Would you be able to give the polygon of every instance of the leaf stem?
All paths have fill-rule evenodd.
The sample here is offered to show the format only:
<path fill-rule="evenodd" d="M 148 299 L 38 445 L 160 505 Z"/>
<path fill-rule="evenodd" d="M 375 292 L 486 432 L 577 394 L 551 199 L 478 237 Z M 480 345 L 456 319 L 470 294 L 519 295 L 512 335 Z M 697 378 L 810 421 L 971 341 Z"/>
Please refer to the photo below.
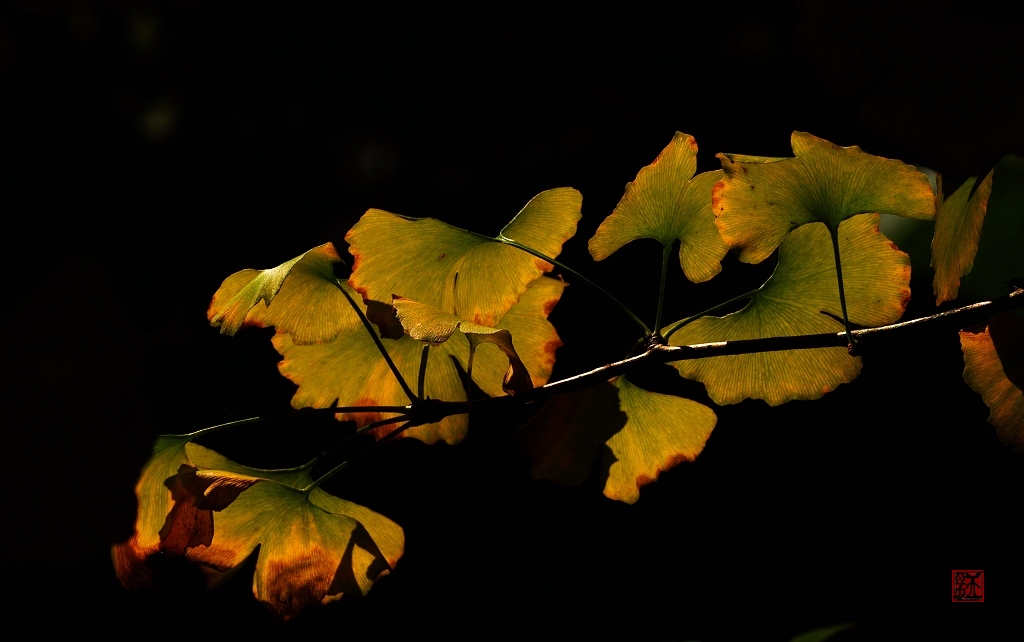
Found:
<path fill-rule="evenodd" d="M 406 415 L 399 416 L 380 420 L 366 425 L 354 431 L 351 435 L 347 435 L 334 444 L 330 446 L 318 455 L 298 469 L 311 468 L 325 457 L 350 441 L 356 437 L 376 428 L 390 424 L 408 420 L 410 418 Z"/>
<path fill-rule="evenodd" d="M 667 271 L 671 251 L 675 244 L 675 240 L 671 243 L 664 247 L 662 260 L 659 293 L 654 329 L 655 335 L 660 335 L 662 317 L 665 294 Z"/>
<path fill-rule="evenodd" d="M 500 236 L 496 238 L 485 237 L 516 248 L 546 261 L 570 274 L 602 295 L 617 307 L 640 327 L 645 335 L 651 334 L 651 331 L 642 320 L 627 307 L 607 291 L 578 272 L 564 264 L 533 249 L 505 237 Z"/>
<path fill-rule="evenodd" d="M 667 341 L 670 336 L 683 327 L 702 317 L 713 313 L 738 301 L 752 298 L 755 294 L 761 290 L 763 285 L 755 289 L 732 298 L 699 313 L 686 318 L 667 326 L 664 337 Z"/>
<path fill-rule="evenodd" d="M 417 393 L 417 398 L 420 400 L 424 399 L 425 378 L 429 354 L 430 344 L 426 343 L 423 347 L 421 354 L 421 360 L 418 374 Z"/>
<path fill-rule="evenodd" d="M 838 289 L 845 330 L 848 343 L 847 348 L 852 354 L 855 348 L 855 341 L 851 331 L 847 310 L 841 266 L 838 231 L 838 226 L 829 226 L 829 230 L 832 242 L 838 282 Z"/>
<path fill-rule="evenodd" d="M 467 398 L 467 402 L 470 401 L 472 378 L 471 378 L 476 346 L 473 341 L 469 341 L 469 354 L 465 379 L 465 385 Z"/>
<path fill-rule="evenodd" d="M 307 486 L 301 489 L 301 492 L 308 493 L 338 473 L 346 468 L 352 463 L 353 459 L 348 459 L 336 466 Z M 375 442 L 374 446 L 384 443 L 393 439 L 406 430 L 419 424 L 410 420 L 384 437 Z M 369 429 L 369 425 L 363 428 Z"/>
<path fill-rule="evenodd" d="M 342 293 L 358 316 L 405 393 L 411 402 L 417 401 L 418 398 L 411 389 L 394 363 L 379 337 L 372 324 L 353 299 L 339 282 L 335 281 L 334 284 Z"/>
<path fill-rule="evenodd" d="M 204 428 L 191 433 L 180 435 L 160 435 L 162 436 L 195 438 L 229 428 L 245 425 L 285 419 L 295 419 L 295 412 L 289 412 L 280 414 L 247 418 Z M 307 408 L 296 411 L 300 413 L 309 415 L 316 414 L 335 414 L 369 412 L 376 413 L 385 412 L 404 413 L 410 411 L 411 406 L 351 406 L 349 407 Z"/>

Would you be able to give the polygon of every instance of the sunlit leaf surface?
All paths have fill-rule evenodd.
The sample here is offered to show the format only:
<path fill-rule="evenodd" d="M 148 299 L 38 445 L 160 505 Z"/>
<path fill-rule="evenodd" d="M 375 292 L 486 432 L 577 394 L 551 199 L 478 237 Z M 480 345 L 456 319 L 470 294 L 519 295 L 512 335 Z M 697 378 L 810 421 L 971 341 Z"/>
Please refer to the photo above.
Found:
<path fill-rule="evenodd" d="M 217 572 L 228 572 L 238 567 L 260 546 L 252 588 L 257 599 L 283 619 L 292 619 L 306 606 L 329 603 L 345 595 L 365 595 L 379 577 L 390 572 L 402 554 L 405 539 L 401 527 L 390 520 L 365 508 L 330 495 L 318 488 L 307 493 L 276 481 L 260 479 L 215 513 L 214 532 L 211 544 L 188 549 L 186 557 Z M 229 486 L 237 475 L 227 472 L 208 472 L 206 476 Z"/>
<path fill-rule="evenodd" d="M 646 391 L 629 383 L 623 376 L 591 388 L 554 397 L 520 430 L 520 442 L 533 460 L 532 475 L 535 479 L 546 479 L 562 484 L 579 485 L 588 477 L 600 450 L 600 468 L 604 474 L 604 495 L 630 504 L 638 501 L 640 487 L 657 479 L 660 473 L 683 461 L 692 461 L 703 449 L 717 419 L 710 408 L 689 399 Z"/>
<path fill-rule="evenodd" d="M 935 270 L 933 289 L 936 296 L 936 305 L 955 299 L 958 293 L 960 278 L 970 272 L 976 255 L 992 186 L 993 170 L 981 182 L 971 196 L 971 192 L 977 182 L 977 177 L 970 178 L 938 207 L 935 219 L 931 265 Z"/>
<path fill-rule="evenodd" d="M 757 263 L 767 258 L 792 230 L 806 223 L 821 222 L 834 230 L 845 218 L 864 213 L 881 213 L 931 220 L 935 213 L 934 194 L 926 176 L 911 166 L 900 161 L 882 158 L 865 153 L 858 147 L 841 147 L 806 133 L 794 132 L 790 140 L 795 157 L 786 159 L 719 154 L 725 176 L 713 189 L 713 208 L 722 237 L 731 248 L 738 250 L 741 262 Z"/>
<path fill-rule="evenodd" d="M 245 326 L 275 326 L 278 331 L 290 333 L 297 344 L 328 343 L 338 336 L 362 328 L 361 323 L 338 288 L 338 281 L 334 274 L 333 265 L 341 260 L 332 244 L 328 243 L 311 250 L 275 268 L 266 270 L 243 270 L 228 277 L 214 295 L 208 311 L 208 318 L 214 327 L 220 327 L 222 334 L 232 335 Z"/>
<path fill-rule="evenodd" d="M 653 238 L 666 247 L 680 239 L 679 261 L 687 278 L 694 282 L 704 282 L 721 272 L 721 261 L 728 250 L 717 229 L 711 205 L 711 187 L 725 175 L 721 170 L 703 173 L 695 177 L 697 145 L 693 136 L 677 132 L 670 143 L 652 164 L 641 169 L 635 180 L 627 184 L 624 195 L 611 215 L 604 220 L 588 245 L 594 260 L 603 260 L 627 243 L 640 238 Z"/>
<path fill-rule="evenodd" d="M 397 296 L 392 299 L 398 317 L 406 332 L 411 338 L 433 345 L 444 343 L 456 332 L 460 332 L 468 341 L 474 351 L 483 343 L 494 344 L 506 357 L 509 364 L 507 371 L 502 379 L 502 390 L 511 394 L 528 390 L 533 387 L 530 375 L 515 349 L 511 333 L 507 330 L 476 324 L 424 304 Z"/>
<path fill-rule="evenodd" d="M 354 261 L 353 271 L 349 281 L 366 299 L 390 304 L 392 295 L 406 297 L 482 325 L 493 326 L 521 296 L 529 284 L 551 268 L 550 264 L 518 249 L 429 218 L 412 219 L 371 208 L 346 235 Z M 574 234 L 580 215 L 581 195 L 572 188 L 559 188 L 543 192 L 534 197 L 501 232 L 500 236 L 522 244 L 553 258 L 559 254 L 563 243 Z"/>
<path fill-rule="evenodd" d="M 409 401 L 365 330 L 361 329 L 329 344 L 301 346 L 295 345 L 286 334 L 277 334 L 273 339 L 275 347 L 284 358 L 279 365 L 281 373 L 299 386 L 292 400 L 292 406 L 323 408 L 332 406 L 407 405 Z M 522 297 L 495 326 L 516 336 L 516 350 L 532 377 L 533 385 L 543 385 L 550 375 L 554 360 L 554 351 L 560 343 L 556 332 L 546 318 L 566 285 L 560 281 L 546 276 L 532 283 Z M 427 397 L 449 401 L 465 401 L 466 395 L 462 378 L 453 360 L 454 356 L 464 370 L 467 366 L 469 346 L 466 336 L 456 334 L 450 340 L 430 348 L 424 390 Z M 473 378 L 490 396 L 503 394 L 502 383 L 509 366 L 507 357 L 495 346 L 483 343 L 475 356 Z M 413 437 L 428 443 L 443 441 L 453 444 L 464 439 L 468 425 L 466 415 L 452 415 L 435 424 L 414 427 L 402 433 L 402 437 Z M 396 339 L 381 339 L 396 365 L 413 388 L 417 380 L 423 344 L 407 335 Z M 339 416 L 362 426 L 392 415 L 375 413 L 346 413 Z M 390 431 L 389 427 L 375 431 L 378 437 Z"/>
<path fill-rule="evenodd" d="M 840 314 L 834 258 L 827 230 L 824 225 L 805 225 L 793 231 L 781 245 L 778 265 L 770 279 L 742 310 L 723 317 L 702 317 L 670 336 L 670 344 L 675 345 L 843 331 L 843 323 L 822 313 Z M 851 357 L 844 347 L 784 351 L 680 361 L 674 364 L 684 377 L 704 382 L 711 398 L 720 405 L 736 403 L 747 398 L 762 399 L 773 406 L 795 399 L 815 399 L 858 376 L 861 366 L 860 359 Z M 909 300 L 910 259 L 877 231 L 878 214 L 866 214 L 843 221 L 839 229 L 841 256 L 850 322 L 864 326 L 881 325 L 899 320 Z"/>
<path fill-rule="evenodd" d="M 1024 454 L 1024 363 L 1024 319 L 1008 313 L 1003 313 L 992 318 L 984 329 L 979 331 L 960 331 L 960 338 L 965 362 L 964 379 L 971 388 L 980 395 L 990 410 L 989 423 L 995 426 L 998 435 L 1001 440 L 1018 452 Z"/>

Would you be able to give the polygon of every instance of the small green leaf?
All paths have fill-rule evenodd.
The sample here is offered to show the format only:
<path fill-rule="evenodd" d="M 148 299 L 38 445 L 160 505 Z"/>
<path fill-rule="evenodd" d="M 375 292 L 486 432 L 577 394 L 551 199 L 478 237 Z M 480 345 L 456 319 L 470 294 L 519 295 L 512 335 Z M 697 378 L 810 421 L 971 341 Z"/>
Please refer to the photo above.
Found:
<path fill-rule="evenodd" d="M 807 223 L 821 222 L 833 230 L 849 217 L 864 213 L 881 213 L 931 220 L 935 212 L 934 195 L 927 177 L 913 167 L 904 163 L 867 154 L 858 147 L 840 147 L 804 132 L 793 132 L 791 142 L 795 157 L 783 159 L 718 154 L 726 176 L 714 187 L 712 200 L 717 224 L 723 238 L 730 248 L 739 250 L 739 260 L 749 263 L 757 263 L 767 258 L 792 230 Z"/>
<path fill-rule="evenodd" d="M 632 504 L 638 500 L 640 487 L 657 479 L 660 473 L 684 461 L 693 461 L 702 450 L 717 420 L 711 409 L 695 401 L 679 397 L 646 391 L 631 384 L 622 376 L 609 382 L 584 390 L 556 396 L 519 430 L 520 442 L 533 460 L 532 477 L 577 486 L 587 478 L 599 449 L 603 453 L 601 465 L 607 472 L 603 493 L 609 498 Z"/>
<path fill-rule="evenodd" d="M 334 274 L 333 265 L 341 261 L 332 244 L 328 243 L 317 247 L 275 268 L 264 270 L 246 269 L 229 276 L 214 295 L 208 311 L 208 317 L 213 327 L 220 327 L 222 334 L 232 335 L 245 326 L 265 327 L 274 326 L 278 331 L 290 333 L 298 344 L 328 343 L 338 336 L 361 328 L 361 322 L 338 288 L 338 281 Z"/>
<path fill-rule="evenodd" d="M 833 318 L 840 315 L 835 266 L 827 228 L 823 225 L 805 225 L 792 232 L 782 244 L 775 272 L 742 310 L 721 318 L 710 316 L 696 320 L 671 336 L 671 345 L 687 345 L 717 341 L 836 332 L 843 330 L 843 323 Z M 704 383 L 712 400 L 721 405 L 736 403 L 747 398 L 762 399 L 773 406 L 795 399 L 817 399 L 840 384 L 852 381 L 860 372 L 861 362 L 842 347 L 772 352 L 681 361 L 675 364 L 681 375 Z M 878 214 L 866 214 L 844 221 L 839 228 L 841 254 L 850 321 L 866 327 L 894 322 L 902 315 L 910 296 L 909 258 L 877 231 Z"/>
<path fill-rule="evenodd" d="M 992 188 L 993 169 L 982 181 L 972 195 L 970 194 L 977 182 L 977 177 L 971 177 L 947 199 L 941 202 L 935 218 L 931 265 L 935 271 L 933 287 L 937 305 L 957 297 L 961 277 L 969 273 L 973 265 Z"/>
<path fill-rule="evenodd" d="M 694 282 L 704 282 L 721 272 L 721 262 L 728 250 L 715 225 L 711 202 L 712 186 L 724 176 L 721 170 L 703 173 L 695 177 L 697 145 L 693 136 L 677 132 L 673 139 L 652 164 L 640 170 L 635 180 L 627 184 L 624 195 L 611 215 L 604 220 L 587 245 L 594 260 L 603 260 L 627 243 L 642 238 L 653 238 L 668 248 L 676 239 L 680 240 L 679 260 L 688 279 Z"/>
<path fill-rule="evenodd" d="M 502 380 L 502 389 L 510 395 L 533 388 L 531 376 L 514 348 L 511 333 L 507 330 L 476 324 L 432 307 L 394 294 L 392 303 L 407 334 L 414 339 L 431 344 L 440 344 L 446 342 L 457 330 L 465 335 L 473 351 L 481 343 L 490 343 L 498 347 L 507 357 L 509 366 Z"/>
<path fill-rule="evenodd" d="M 525 291 L 528 285 L 552 268 L 551 264 L 498 241 L 451 226 L 431 218 L 412 219 L 371 208 L 345 236 L 355 260 L 349 283 L 368 301 L 378 301 L 390 305 L 391 295 L 395 293 L 482 325 L 494 326 Z M 572 188 L 559 188 L 543 192 L 534 197 L 501 232 L 500 237 L 515 241 L 553 258 L 559 254 L 563 243 L 574 234 L 580 215 L 581 195 Z"/>
<path fill-rule="evenodd" d="M 960 331 L 960 338 L 965 363 L 964 380 L 979 395 L 990 410 L 989 423 L 995 426 L 999 439 L 1019 453 L 1024 454 L 1024 372 L 1024 320 L 1010 313 L 1002 313 L 992 318 L 983 329 Z"/>

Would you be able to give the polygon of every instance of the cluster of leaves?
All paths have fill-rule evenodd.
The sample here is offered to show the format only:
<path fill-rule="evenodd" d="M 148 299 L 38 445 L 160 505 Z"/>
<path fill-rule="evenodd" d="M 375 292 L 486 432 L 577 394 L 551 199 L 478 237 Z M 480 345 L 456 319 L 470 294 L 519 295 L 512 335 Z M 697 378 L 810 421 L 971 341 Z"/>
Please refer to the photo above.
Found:
<path fill-rule="evenodd" d="M 932 256 L 937 304 L 955 298 L 960 280 L 973 263 L 994 175 L 970 180 L 947 198 L 911 165 L 794 132 L 790 159 L 718 154 L 722 169 L 696 175 L 697 146 L 693 137 L 678 132 L 653 163 L 642 169 L 588 244 L 598 262 L 641 237 L 662 244 L 662 288 L 653 329 L 608 295 L 640 328 L 643 353 L 561 382 L 548 383 L 561 339 L 547 318 L 570 280 L 594 285 L 556 259 L 580 221 L 582 197 L 574 188 L 551 189 L 534 197 L 496 237 L 487 237 L 428 218 L 412 219 L 371 208 L 345 236 L 354 262 L 347 283 L 334 276 L 339 253 L 328 242 L 270 270 L 243 270 L 225 279 L 209 307 L 210 322 L 228 336 L 247 326 L 274 327 L 280 372 L 297 385 L 293 407 L 322 409 L 381 441 L 398 437 L 455 444 L 467 435 L 470 408 L 485 403 L 536 403 L 540 408 L 519 431 L 520 442 L 532 459 L 532 476 L 566 484 L 582 484 L 596 464 L 605 470 L 604 495 L 630 504 L 663 471 L 699 456 L 718 418 L 711 407 L 690 399 L 649 391 L 629 380 L 635 370 L 649 363 L 673 362 L 680 376 L 703 383 L 715 405 L 759 398 L 771 405 L 820 397 L 861 372 L 855 328 L 891 325 L 903 315 L 910 296 L 910 259 L 878 230 L 880 214 L 936 221 Z M 253 586 L 257 598 L 285 620 L 306 606 L 366 592 L 403 555 L 403 529 L 382 515 L 329 494 L 319 487 L 346 463 L 313 480 L 313 463 L 283 471 L 244 467 L 192 441 L 213 428 L 189 435 L 161 437 L 136 487 L 141 507 L 133 539 L 114 547 L 115 567 L 125 587 L 141 587 L 152 581 L 148 559 L 155 554 L 179 555 L 200 565 L 216 586 L 260 546 Z M 969 383 L 992 409 L 992 421 L 1008 444 L 1024 451 L 1024 413 L 1020 374 L 1006 364 L 1021 363 L 1021 320 L 1010 315 L 962 335 Z M 684 276 L 696 283 L 718 275 L 729 250 L 751 264 L 777 255 L 777 266 L 764 285 L 709 310 L 669 323 L 662 323 L 665 275 L 675 250 Z M 697 351 L 745 341 L 832 333 L 846 343 L 803 350 L 757 347 L 718 354 Z M 743 301 L 743 308 L 721 317 L 713 313 Z M 488 397 L 470 399 L 475 386 Z"/>

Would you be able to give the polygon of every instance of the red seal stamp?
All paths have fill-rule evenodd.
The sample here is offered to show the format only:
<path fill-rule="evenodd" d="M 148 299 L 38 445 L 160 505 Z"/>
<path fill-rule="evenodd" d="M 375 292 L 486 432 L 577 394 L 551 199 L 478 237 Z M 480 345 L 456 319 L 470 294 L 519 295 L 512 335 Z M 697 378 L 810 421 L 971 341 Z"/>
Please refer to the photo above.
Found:
<path fill-rule="evenodd" d="M 984 570 L 954 570 L 952 573 L 952 602 L 984 602 Z"/>

